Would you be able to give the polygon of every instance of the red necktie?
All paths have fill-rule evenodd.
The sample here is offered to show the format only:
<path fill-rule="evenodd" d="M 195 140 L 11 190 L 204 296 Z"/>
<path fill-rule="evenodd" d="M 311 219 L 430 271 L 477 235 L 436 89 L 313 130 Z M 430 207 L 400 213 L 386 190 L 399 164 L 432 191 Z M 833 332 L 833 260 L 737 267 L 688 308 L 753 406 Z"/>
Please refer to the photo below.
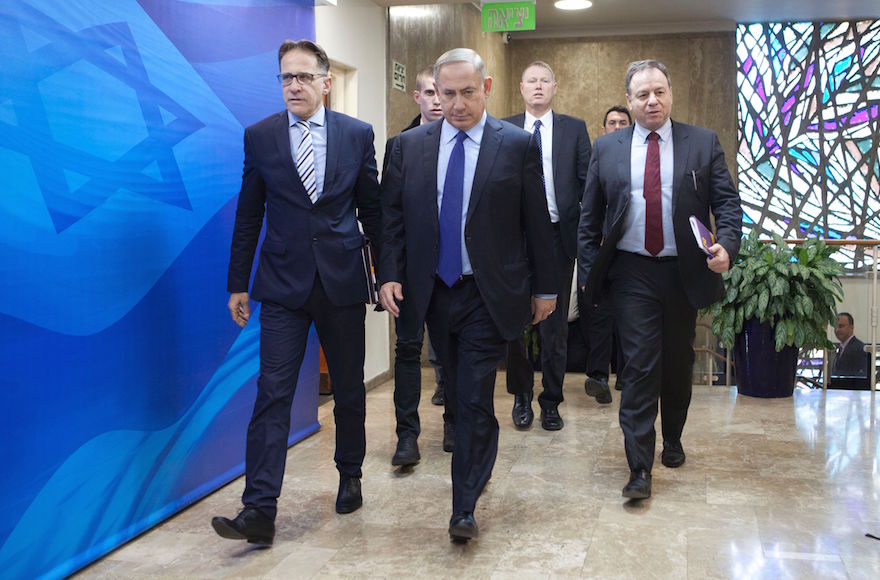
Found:
<path fill-rule="evenodd" d="M 651 132 L 648 136 L 648 143 L 644 179 L 643 195 L 646 203 L 645 242 L 645 249 L 652 255 L 656 256 L 664 248 L 662 220 L 661 187 L 659 146 L 659 135 L 655 132 Z"/>

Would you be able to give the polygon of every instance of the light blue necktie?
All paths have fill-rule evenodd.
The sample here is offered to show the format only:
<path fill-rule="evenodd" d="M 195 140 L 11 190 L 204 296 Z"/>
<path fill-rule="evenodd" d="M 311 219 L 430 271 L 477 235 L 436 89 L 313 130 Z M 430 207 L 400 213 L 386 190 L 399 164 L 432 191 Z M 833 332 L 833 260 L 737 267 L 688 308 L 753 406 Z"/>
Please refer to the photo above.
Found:
<path fill-rule="evenodd" d="M 467 138 L 467 134 L 460 131 L 456 136 L 456 141 L 449 160 L 444 186 L 439 219 L 439 233 L 440 237 L 439 250 L 438 273 L 441 279 L 448 287 L 452 287 L 462 275 L 461 245 L 461 236 L 464 177 L 464 163 L 465 159 L 463 141 Z"/>

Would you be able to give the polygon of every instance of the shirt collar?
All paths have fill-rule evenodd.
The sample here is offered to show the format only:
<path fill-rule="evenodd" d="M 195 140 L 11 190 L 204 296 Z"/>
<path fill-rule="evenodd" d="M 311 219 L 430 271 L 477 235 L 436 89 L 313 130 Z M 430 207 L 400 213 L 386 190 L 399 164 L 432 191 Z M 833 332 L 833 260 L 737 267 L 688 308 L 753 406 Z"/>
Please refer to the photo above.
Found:
<path fill-rule="evenodd" d="M 656 131 L 659 136 L 661 141 L 666 142 L 671 141 L 672 126 L 671 117 Z M 634 122 L 634 133 L 633 140 L 640 143 L 644 143 L 651 131 L 643 127 L 638 122 Z"/>
<path fill-rule="evenodd" d="M 326 111 L 322 104 L 317 111 L 308 119 L 309 123 L 324 127 Z M 293 126 L 301 120 L 300 118 L 289 111 L 287 111 L 289 122 L 289 126 Z"/>
<path fill-rule="evenodd" d="M 531 129 L 533 130 L 534 126 L 536 120 L 540 120 L 543 127 L 552 127 L 553 117 L 552 119 L 553 114 L 552 109 L 548 109 L 541 117 L 535 117 L 527 111 L 525 113 L 525 117 L 524 128 Z"/>
<path fill-rule="evenodd" d="M 478 144 L 480 144 L 487 116 L 485 109 L 479 121 L 479 122 L 465 132 L 469 138 Z M 460 130 L 452 126 L 444 117 L 441 127 L 441 143 L 447 143 L 454 140 L 459 131 Z"/>

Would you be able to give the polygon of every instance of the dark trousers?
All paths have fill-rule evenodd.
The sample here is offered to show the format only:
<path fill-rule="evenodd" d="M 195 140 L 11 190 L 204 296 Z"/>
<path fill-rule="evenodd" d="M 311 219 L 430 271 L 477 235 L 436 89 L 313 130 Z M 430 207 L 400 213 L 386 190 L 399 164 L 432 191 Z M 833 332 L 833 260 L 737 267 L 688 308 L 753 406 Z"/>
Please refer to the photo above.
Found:
<path fill-rule="evenodd" d="M 587 348 L 586 366 L 585 371 L 588 376 L 597 379 L 601 378 L 608 379 L 614 340 L 614 324 L 610 300 L 605 296 L 597 305 L 589 304 L 583 299 L 583 292 L 578 291 L 578 309 L 580 314 L 579 319 L 582 331 L 586 338 Z"/>
<path fill-rule="evenodd" d="M 397 427 L 396 431 L 398 438 L 417 438 L 420 433 L 420 421 L 418 412 L 421 390 L 421 353 L 424 336 L 424 320 L 417 316 L 412 300 L 406 300 L 408 289 L 404 288 L 404 299 L 400 304 L 400 316 L 395 319 L 396 339 L 394 370 L 394 391 L 393 395 Z M 443 385 L 445 381 L 443 368 L 436 360 L 432 360 L 438 385 Z"/>
<path fill-rule="evenodd" d="M 566 366 L 568 327 L 567 321 L 574 264 L 574 260 L 567 257 L 562 249 L 559 229 L 555 227 L 554 242 L 554 258 L 559 290 L 555 310 L 548 318 L 538 324 L 538 333 L 541 346 L 541 361 L 543 390 L 538 399 L 542 408 L 558 406 L 563 400 L 563 383 Z M 507 359 L 507 391 L 512 394 L 532 394 L 534 386 L 534 369 L 525 351 L 525 345 L 522 335 L 516 340 L 509 343 Z"/>
<path fill-rule="evenodd" d="M 334 391 L 334 414 L 336 426 L 336 447 L 335 460 L 339 473 L 344 476 L 360 477 L 365 451 L 365 391 L 363 370 L 365 353 L 365 304 L 335 306 L 329 300 L 317 275 L 312 291 L 302 308 L 292 310 L 271 302 L 262 302 L 260 317 L 260 373 L 257 383 L 257 395 L 247 434 L 246 459 L 246 484 L 242 499 L 244 505 L 257 507 L 274 518 L 286 463 L 287 443 L 290 427 L 290 411 L 306 346 L 310 325 L 314 322 L 326 359 Z"/>
<path fill-rule="evenodd" d="M 614 316 L 619 335 L 623 366 L 619 373 L 626 386 L 622 392 L 619 419 L 624 436 L 627 459 L 631 470 L 644 469 L 650 471 L 653 465 L 656 436 L 654 426 L 660 401 L 663 440 L 678 441 L 681 437 L 691 399 L 696 309 L 689 303 L 680 279 L 677 259 L 656 259 L 619 251 L 609 273 Z"/>
<path fill-rule="evenodd" d="M 448 289 L 438 278 L 435 284 L 426 319 L 431 340 L 446 372 L 446 399 L 449 410 L 443 418 L 456 424 L 455 438 L 452 462 L 453 512 L 473 512 L 478 498 L 489 479 L 497 456 L 499 427 L 494 411 L 493 398 L 497 366 L 504 355 L 506 345 L 488 311 L 473 279 L 469 278 Z"/>

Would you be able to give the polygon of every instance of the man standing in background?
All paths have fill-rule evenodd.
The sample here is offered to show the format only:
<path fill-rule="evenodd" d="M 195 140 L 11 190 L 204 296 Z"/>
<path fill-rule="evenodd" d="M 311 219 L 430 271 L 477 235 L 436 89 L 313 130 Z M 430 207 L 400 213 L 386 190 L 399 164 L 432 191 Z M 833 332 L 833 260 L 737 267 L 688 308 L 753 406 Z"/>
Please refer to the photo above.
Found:
<path fill-rule="evenodd" d="M 419 462 L 420 456 L 417 440 L 420 434 L 420 422 L 418 413 L 421 391 L 421 353 L 424 336 L 424 317 L 419 317 L 412 307 L 412 301 L 403 301 L 401 305 L 400 315 L 395 319 L 396 341 L 394 369 L 394 401 L 398 442 L 391 464 L 395 466 L 410 466 Z M 441 119 L 443 114 L 434 84 L 433 66 L 429 66 L 418 73 L 413 97 L 421 111 L 403 131 L 407 130 Z M 437 385 L 432 404 L 444 405 L 445 373 L 429 340 L 428 345 L 428 357 L 434 369 Z M 383 166 L 383 175 L 386 170 L 394 139 L 390 139 L 387 144 Z M 451 453 L 453 445 L 452 437 L 444 436 L 443 449 Z M 407 285 L 404 281 L 404 295 L 408 293 Z"/>
<path fill-rule="evenodd" d="M 589 162 L 591 145 L 585 121 L 554 112 L 551 107 L 558 85 L 551 67 L 543 61 L 535 61 L 525 68 L 519 88 L 526 107 L 525 113 L 504 119 L 533 134 L 541 152 L 544 191 L 553 232 L 553 250 L 548 255 L 539 255 L 538 259 L 550 261 L 555 267 L 557 286 L 560 290 L 556 311 L 538 326 L 541 357 L 543 390 L 539 398 L 541 426 L 546 430 L 560 430 L 565 425 L 557 407 L 563 400 L 563 383 L 566 364 L 568 328 L 567 320 L 574 263 L 577 251 L 576 242 L 581 200 Z M 520 429 L 530 428 L 534 417 L 532 407 L 534 384 L 534 370 L 526 352 L 525 338 L 521 335 L 508 345 L 507 368 L 507 391 L 515 396 L 512 414 L 513 424 Z"/>
<path fill-rule="evenodd" d="M 364 384 L 366 279 L 362 258 L 363 236 L 357 227 L 359 219 L 371 240 L 379 240 L 381 212 L 372 126 L 323 107 L 323 98 L 331 89 L 329 61 L 324 50 L 309 40 L 285 41 L 279 49 L 280 83 L 286 108 L 245 129 L 243 178 L 237 207 L 228 275 L 229 311 L 235 323 L 244 328 L 250 317 L 248 286 L 254 256 L 265 214 L 266 233 L 253 286 L 253 298 L 260 302 L 260 370 L 253 413 L 247 432 L 245 489 L 242 498 L 243 508 L 236 518 L 214 517 L 211 525 L 221 537 L 268 545 L 274 540 L 274 523 L 285 467 L 291 407 L 311 325 L 313 321 L 326 357 L 334 391 L 334 415 L 336 422 L 336 465 L 340 478 L 335 510 L 339 513 L 350 513 L 362 506 L 361 468 L 365 454 L 365 388 Z"/>

